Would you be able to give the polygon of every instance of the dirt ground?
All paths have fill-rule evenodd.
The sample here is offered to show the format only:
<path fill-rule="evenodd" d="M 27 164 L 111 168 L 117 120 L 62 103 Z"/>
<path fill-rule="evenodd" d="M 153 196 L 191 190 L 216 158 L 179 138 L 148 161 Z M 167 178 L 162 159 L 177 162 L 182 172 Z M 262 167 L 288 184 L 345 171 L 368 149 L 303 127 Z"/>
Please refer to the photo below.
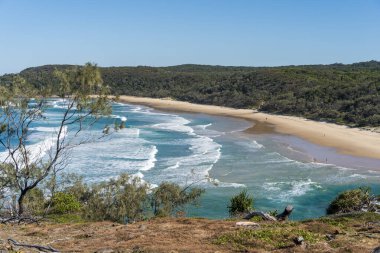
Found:
<path fill-rule="evenodd" d="M 49 223 L 22 225 L 0 225 L 0 252 L 37 252 L 32 249 L 21 247 L 13 247 L 7 242 L 8 238 L 12 238 L 20 243 L 36 244 L 45 246 L 49 245 L 62 252 L 101 252 L 105 253 L 118 252 L 131 252 L 135 253 L 152 252 L 211 252 L 215 253 L 232 252 L 348 252 L 361 253 L 370 252 L 380 244 L 380 223 L 372 223 L 371 227 L 364 223 L 353 224 L 353 229 L 346 230 L 351 232 L 340 232 L 339 238 L 328 242 L 324 237 L 326 233 L 333 232 L 338 227 L 323 223 L 315 222 L 281 225 L 281 229 L 292 229 L 296 226 L 314 233 L 323 239 L 312 245 L 303 245 L 299 246 L 292 243 L 290 239 L 288 245 L 281 248 L 266 247 L 265 243 L 270 241 L 264 237 L 256 238 L 264 243 L 254 243 L 259 241 L 254 241 L 245 242 L 242 236 L 237 239 L 235 235 L 246 234 L 247 230 L 255 229 L 260 232 L 273 231 L 277 225 L 260 224 L 259 228 L 240 228 L 236 226 L 236 221 L 214 220 L 187 218 L 163 218 L 126 225 L 108 222 L 99 222 L 68 224 L 53 224 Z M 225 243 L 219 239 L 223 234 L 227 238 Z M 342 231 L 341 226 L 337 225 Z"/>

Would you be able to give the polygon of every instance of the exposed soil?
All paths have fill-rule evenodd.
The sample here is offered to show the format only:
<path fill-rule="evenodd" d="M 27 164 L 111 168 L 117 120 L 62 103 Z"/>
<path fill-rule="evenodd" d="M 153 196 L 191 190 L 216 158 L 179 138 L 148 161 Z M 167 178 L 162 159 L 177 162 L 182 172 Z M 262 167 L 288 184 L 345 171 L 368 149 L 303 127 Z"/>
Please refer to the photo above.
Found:
<path fill-rule="evenodd" d="M 214 220 L 187 218 L 162 218 L 126 225 L 109 222 L 100 222 L 65 224 L 55 224 L 49 223 L 22 225 L 0 225 L 0 249 L 10 252 L 36 252 L 31 249 L 14 247 L 7 243 L 7 238 L 12 238 L 21 243 L 26 243 L 42 245 L 49 245 L 63 252 L 152 252 L 244 252 L 356 252 L 360 253 L 370 252 L 380 244 L 380 222 L 360 220 L 356 222 L 345 223 L 340 221 L 326 221 L 293 222 L 277 224 L 275 223 L 259 222 L 259 227 L 253 228 L 241 228 L 236 226 L 236 221 Z M 304 245 L 296 245 L 292 240 L 299 235 L 293 234 L 294 229 L 306 231 L 317 238 L 312 242 L 305 241 Z M 247 230 L 253 230 L 268 233 L 268 238 L 261 236 L 252 235 L 251 238 L 238 237 L 246 234 Z M 280 239 L 285 243 L 278 244 L 275 238 L 270 239 L 274 230 L 287 235 Z M 325 236 L 332 234 L 332 239 Z"/>

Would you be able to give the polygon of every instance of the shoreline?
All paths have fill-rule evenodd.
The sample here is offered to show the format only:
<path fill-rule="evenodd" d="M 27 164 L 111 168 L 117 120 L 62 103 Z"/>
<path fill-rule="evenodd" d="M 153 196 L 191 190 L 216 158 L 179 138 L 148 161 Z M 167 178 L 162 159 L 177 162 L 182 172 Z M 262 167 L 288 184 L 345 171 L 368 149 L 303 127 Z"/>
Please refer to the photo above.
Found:
<path fill-rule="evenodd" d="M 331 123 L 327 123 L 315 121 L 293 116 L 271 115 L 273 114 L 264 113 L 249 109 L 238 109 L 226 107 L 210 105 L 204 105 L 166 99 L 126 96 L 119 96 L 119 102 L 149 106 L 156 109 L 171 111 L 195 113 L 199 113 L 243 119 L 252 122 L 253 126 L 245 131 L 249 133 L 258 134 L 275 133 L 296 136 L 315 144 L 336 149 L 338 153 L 342 154 L 376 159 L 380 159 L 380 133 L 364 130 L 357 128 L 351 128 Z"/>

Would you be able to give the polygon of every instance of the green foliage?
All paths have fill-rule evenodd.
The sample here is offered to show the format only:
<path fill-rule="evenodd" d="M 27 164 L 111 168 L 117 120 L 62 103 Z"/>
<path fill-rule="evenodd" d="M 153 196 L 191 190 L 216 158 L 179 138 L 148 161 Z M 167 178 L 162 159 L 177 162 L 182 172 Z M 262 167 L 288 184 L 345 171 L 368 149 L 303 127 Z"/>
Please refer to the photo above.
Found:
<path fill-rule="evenodd" d="M 58 192 L 52 197 L 51 208 L 52 208 L 51 213 L 62 214 L 72 213 L 77 212 L 80 210 L 81 206 L 80 202 L 77 200 L 75 196 L 69 193 L 62 192 Z"/>
<path fill-rule="evenodd" d="M 270 227 L 266 228 L 262 228 L 257 230 L 247 229 L 241 229 L 231 233 L 227 233 L 223 235 L 218 237 L 215 241 L 216 244 L 229 246 L 237 250 L 245 250 L 254 247 L 261 247 L 266 248 L 270 250 L 283 248 L 290 247 L 294 245 L 293 239 L 297 236 L 302 236 L 307 243 L 313 244 L 321 240 L 321 236 L 315 233 L 313 233 L 304 229 L 295 228 L 281 227 L 275 228 Z"/>
<path fill-rule="evenodd" d="M 146 184 L 142 183 L 140 179 L 136 177 L 131 177 L 126 174 L 121 174 L 117 179 L 113 179 L 107 182 L 101 183 L 93 186 L 90 191 L 90 195 L 84 208 L 84 214 L 87 219 L 94 220 L 108 220 L 122 223 L 140 220 L 144 217 L 144 208 L 146 204 L 148 187 Z"/>
<path fill-rule="evenodd" d="M 169 67 L 112 67 L 100 69 L 105 84 L 110 87 L 112 93 L 116 95 L 125 94 L 139 96 L 164 98 L 169 97 L 178 100 L 204 104 L 220 105 L 238 108 L 257 108 L 262 111 L 274 113 L 301 116 L 311 119 L 332 122 L 354 126 L 380 126 L 380 63 L 372 61 L 347 65 L 340 64 L 324 65 L 294 66 L 257 68 L 253 67 L 230 67 L 199 65 L 184 65 Z M 19 74 L 39 89 L 43 87 L 53 87 L 53 91 L 58 90 L 58 79 L 52 74 L 56 68 L 61 71 L 75 67 L 68 65 L 49 65 L 24 70 Z M 5 84 L 12 76 L 6 75 L 0 78 Z"/>
<path fill-rule="evenodd" d="M 42 190 L 38 188 L 33 188 L 35 189 L 30 190 L 25 197 L 24 201 L 25 209 L 26 209 L 28 214 L 33 215 L 41 215 L 43 214 L 45 209 L 44 210 L 45 199 L 44 194 Z"/>
<path fill-rule="evenodd" d="M 278 215 L 278 211 L 276 210 L 271 210 L 273 211 L 269 211 L 268 214 L 274 217 L 276 217 Z"/>
<path fill-rule="evenodd" d="M 331 202 L 326 211 L 327 214 L 346 213 L 357 211 L 361 211 L 363 207 L 368 206 L 370 202 L 371 198 L 370 193 L 370 189 L 368 188 L 358 188 L 360 189 L 349 190 L 345 191 L 340 194 Z"/>
<path fill-rule="evenodd" d="M 59 184 L 64 184 L 68 186 L 63 187 L 63 191 L 69 194 L 74 196 L 79 202 L 84 204 L 87 203 L 92 194 L 90 186 L 83 182 L 83 178 L 75 174 L 70 174 L 66 175 L 62 175 L 64 176 L 62 181 L 64 181 Z"/>
<path fill-rule="evenodd" d="M 46 217 L 50 220 L 56 223 L 60 223 L 64 224 L 71 223 L 82 223 L 86 222 L 86 219 L 85 221 L 80 213 L 69 213 L 67 214 L 50 214 Z"/>
<path fill-rule="evenodd" d="M 7 198 L 12 200 L 10 204 L 20 217 L 24 212 L 26 197 L 31 195 L 30 191 L 42 184 L 59 171 L 63 170 L 66 166 L 66 162 L 60 162 L 65 153 L 77 145 L 68 142 L 63 136 L 66 129 L 75 132 L 74 138 L 78 138 L 81 131 L 89 128 L 96 122 L 100 115 L 109 114 L 111 107 L 107 97 L 109 89 L 103 83 L 100 72 L 96 65 L 88 63 L 83 66 L 79 66 L 59 70 L 55 69 L 51 73 L 53 83 L 46 83 L 42 85 L 33 84 L 20 75 L 10 75 L 0 78 L 0 103 L 2 107 L 0 111 L 0 145 L 9 155 L 6 159 L 0 162 L 0 193 L 7 193 Z M 45 100 L 54 92 L 67 101 L 61 118 L 57 127 L 55 145 L 49 151 L 49 155 L 45 156 L 43 152 L 33 155 L 27 150 L 28 140 L 31 134 L 29 128 L 35 122 L 45 118 L 44 113 L 48 105 Z M 92 142 L 88 139 L 81 139 L 79 143 Z"/>
<path fill-rule="evenodd" d="M 230 199 L 230 203 L 228 207 L 228 209 L 230 216 L 236 216 L 236 215 L 248 212 L 252 209 L 253 209 L 253 201 L 254 203 L 253 197 L 249 196 L 247 192 L 247 190 L 243 190 L 238 194 Z"/>
<path fill-rule="evenodd" d="M 199 188 L 191 188 L 187 187 L 183 188 L 176 184 L 167 182 L 163 182 L 154 190 L 151 196 L 151 204 L 155 216 L 165 216 L 174 215 L 178 212 L 184 212 L 184 207 L 189 204 L 197 204 L 197 201 L 204 192 L 204 190 Z"/>

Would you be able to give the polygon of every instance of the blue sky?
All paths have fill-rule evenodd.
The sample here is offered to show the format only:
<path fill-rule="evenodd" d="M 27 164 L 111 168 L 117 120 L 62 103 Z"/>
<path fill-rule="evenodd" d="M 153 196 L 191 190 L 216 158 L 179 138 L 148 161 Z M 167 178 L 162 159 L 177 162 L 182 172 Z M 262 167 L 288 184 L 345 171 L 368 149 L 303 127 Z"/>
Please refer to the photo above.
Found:
<path fill-rule="evenodd" d="M 346 63 L 371 60 L 380 60 L 380 0 L 263 0 L 259 1 L 251 0 L 136 0 L 132 1 L 100 0 L 67 0 L 63 1 L 47 0 L 0 0 L 0 74 L 20 71 L 27 67 L 49 64 L 82 64 L 89 61 L 97 63 L 101 66 L 131 66 L 140 65 L 163 66 L 191 63 L 221 65 L 269 66 L 296 64 L 323 64 L 339 62 Z"/>

